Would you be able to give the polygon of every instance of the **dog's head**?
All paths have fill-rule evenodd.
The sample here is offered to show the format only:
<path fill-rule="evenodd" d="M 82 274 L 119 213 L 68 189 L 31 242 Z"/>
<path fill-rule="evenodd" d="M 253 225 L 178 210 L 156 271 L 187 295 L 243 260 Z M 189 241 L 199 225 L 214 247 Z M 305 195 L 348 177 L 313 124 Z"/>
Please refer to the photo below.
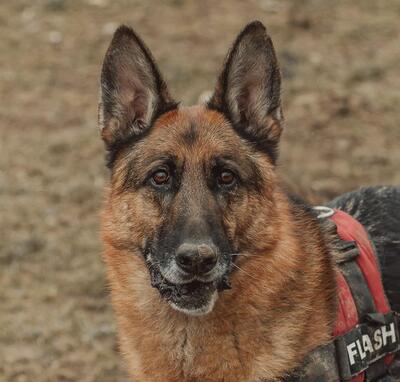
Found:
<path fill-rule="evenodd" d="M 280 73 L 271 40 L 261 22 L 252 22 L 240 33 L 231 49 L 213 95 L 206 105 L 191 107 L 180 107 L 172 98 L 148 49 L 130 28 L 123 26 L 117 30 L 105 57 L 101 79 L 101 99 L 99 113 L 101 133 L 108 152 L 108 160 L 112 176 L 105 225 L 108 237 L 114 246 L 126 250 L 133 256 L 141 256 L 148 268 L 151 282 L 174 308 L 189 314 L 204 314 L 212 310 L 219 292 L 230 287 L 232 273 L 247 257 L 263 253 L 276 239 L 272 222 L 277 219 L 274 204 L 274 189 L 276 182 L 274 170 L 282 120 L 280 100 Z M 260 229 L 265 237 L 260 238 Z"/>

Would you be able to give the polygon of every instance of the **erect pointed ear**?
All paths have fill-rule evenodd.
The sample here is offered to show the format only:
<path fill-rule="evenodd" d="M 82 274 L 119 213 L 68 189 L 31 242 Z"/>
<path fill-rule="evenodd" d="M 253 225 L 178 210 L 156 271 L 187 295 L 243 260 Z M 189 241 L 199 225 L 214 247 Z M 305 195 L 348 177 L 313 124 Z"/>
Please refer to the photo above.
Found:
<path fill-rule="evenodd" d="M 149 50 L 131 28 L 121 25 L 116 31 L 104 59 L 101 76 L 101 98 L 99 106 L 99 121 L 102 137 L 108 147 L 112 147 L 120 141 L 132 136 L 138 136 L 147 130 L 155 119 L 161 114 L 178 106 L 169 95 L 166 85 L 161 76 Z"/>
<path fill-rule="evenodd" d="M 277 148 L 282 128 L 283 118 L 281 109 L 280 92 L 281 76 L 272 42 L 262 22 L 256 21 L 246 26 L 236 39 L 227 57 L 224 68 L 218 80 L 214 94 L 208 103 L 208 107 L 224 113 L 232 123 L 238 133 L 268 153 L 274 162 L 277 154 Z"/>

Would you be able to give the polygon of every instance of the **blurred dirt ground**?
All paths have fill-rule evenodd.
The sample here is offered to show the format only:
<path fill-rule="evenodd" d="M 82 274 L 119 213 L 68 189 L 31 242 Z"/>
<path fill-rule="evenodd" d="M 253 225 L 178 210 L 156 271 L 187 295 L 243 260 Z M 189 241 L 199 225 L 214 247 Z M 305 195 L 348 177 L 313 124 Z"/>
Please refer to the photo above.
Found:
<path fill-rule="evenodd" d="M 13 382 L 81 381 L 86 382 L 126 381 L 117 351 L 114 321 L 107 293 L 98 234 L 98 215 L 107 174 L 104 168 L 103 149 L 96 126 L 99 70 L 104 52 L 116 26 L 123 22 L 135 27 L 152 49 L 174 94 L 186 103 L 194 103 L 201 92 L 212 88 L 228 46 L 246 22 L 260 18 L 268 27 L 280 58 L 284 77 L 284 109 L 287 123 L 282 145 L 281 172 L 292 188 L 318 202 L 366 184 L 400 183 L 400 128 L 400 22 L 400 1 L 250 0 L 189 1 L 57 0 L 28 1 L 16 0 L 0 3 L 0 355 L 0 381 Z"/>

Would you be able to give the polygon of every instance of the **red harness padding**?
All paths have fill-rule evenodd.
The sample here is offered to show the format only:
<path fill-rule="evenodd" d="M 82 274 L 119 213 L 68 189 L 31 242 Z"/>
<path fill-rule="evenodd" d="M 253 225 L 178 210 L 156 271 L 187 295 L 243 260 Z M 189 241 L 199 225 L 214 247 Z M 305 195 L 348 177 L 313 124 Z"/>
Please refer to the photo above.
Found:
<path fill-rule="evenodd" d="M 329 218 L 336 224 L 338 236 L 343 240 L 354 242 L 358 248 L 359 254 L 355 260 L 363 275 L 370 291 L 377 311 L 384 314 L 391 310 L 384 292 L 378 262 L 374 253 L 374 249 L 370 241 L 368 234 L 363 226 L 359 222 L 343 211 L 335 210 L 335 213 Z M 337 271 L 337 280 L 339 299 L 338 313 L 335 327 L 332 336 L 337 337 L 348 332 L 359 324 L 360 320 L 354 300 L 348 284 L 341 272 Z M 350 380 L 352 382 L 362 382 L 365 378 L 365 371 Z M 393 361 L 394 355 L 386 355 L 384 363 L 389 364 Z"/>

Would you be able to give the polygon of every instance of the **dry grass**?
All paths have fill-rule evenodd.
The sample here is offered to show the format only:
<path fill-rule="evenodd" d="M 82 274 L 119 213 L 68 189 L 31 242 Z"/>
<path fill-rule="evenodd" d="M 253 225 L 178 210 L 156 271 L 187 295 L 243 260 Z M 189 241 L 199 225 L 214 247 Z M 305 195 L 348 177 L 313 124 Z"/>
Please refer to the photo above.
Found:
<path fill-rule="evenodd" d="M 98 236 L 98 217 L 103 186 L 107 178 L 103 163 L 103 149 L 96 127 L 96 110 L 99 70 L 105 49 L 116 26 L 123 22 L 134 26 L 150 45 L 174 93 L 186 103 L 193 103 L 200 93 L 212 87 L 227 47 L 244 24 L 255 17 L 265 22 L 273 38 L 281 60 L 284 76 L 284 101 L 287 124 L 282 147 L 281 171 L 291 186 L 319 202 L 364 184 L 400 183 L 397 165 L 400 161 L 400 108 L 400 51 L 398 43 L 400 3 L 396 0 L 379 2 L 368 0 L 362 2 L 301 0 L 202 1 L 106 0 L 19 0 L 3 2 L 0 7 L 0 264 L 0 381 L 78 381 L 85 382 L 125 381 L 117 352 L 114 321 L 108 299 Z"/>

